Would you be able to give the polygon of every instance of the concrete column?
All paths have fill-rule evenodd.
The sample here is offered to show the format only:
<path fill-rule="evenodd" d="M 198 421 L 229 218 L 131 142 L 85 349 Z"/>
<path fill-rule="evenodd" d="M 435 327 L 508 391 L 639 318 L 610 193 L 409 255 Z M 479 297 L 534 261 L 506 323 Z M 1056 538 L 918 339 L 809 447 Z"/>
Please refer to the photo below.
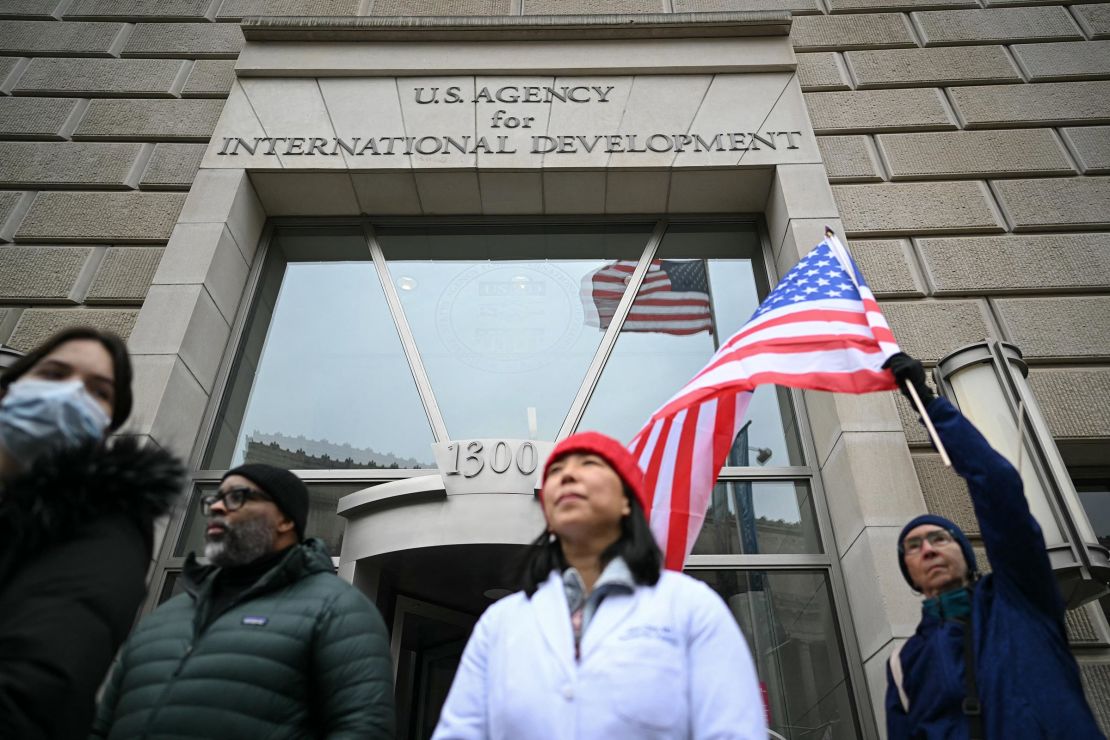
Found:
<path fill-rule="evenodd" d="M 149 437 L 152 441 L 185 457 L 193 450 L 200 425 L 230 334 L 230 328 L 244 291 L 248 271 L 266 216 L 243 170 L 202 170 L 197 176 L 171 237 L 129 341 L 135 365 L 135 406 L 128 432 Z"/>
<path fill-rule="evenodd" d="M 857 395 L 805 392 L 805 400 L 814 436 L 817 459 L 833 526 L 832 532 L 846 585 L 854 632 L 862 657 L 877 725 L 883 727 L 884 664 L 895 640 L 909 637 L 918 621 L 918 605 L 902 578 L 896 560 L 896 536 L 905 522 L 926 509 L 893 398 L 889 393 Z M 777 268 L 780 275 L 824 238 L 825 225 L 844 234 L 823 165 L 782 165 L 777 168 L 765 210 Z"/>

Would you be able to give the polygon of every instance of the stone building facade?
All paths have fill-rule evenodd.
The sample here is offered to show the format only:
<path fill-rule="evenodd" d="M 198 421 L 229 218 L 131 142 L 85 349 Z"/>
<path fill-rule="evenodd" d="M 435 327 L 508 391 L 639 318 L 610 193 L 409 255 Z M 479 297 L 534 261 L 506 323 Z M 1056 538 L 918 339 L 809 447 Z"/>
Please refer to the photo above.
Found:
<path fill-rule="evenodd" d="M 820 239 L 825 224 L 844 234 L 905 350 L 931 365 L 961 345 L 994 337 L 1019 345 L 1030 367 L 1029 381 L 1100 537 L 1110 533 L 1110 244 L 1110 4 L 1044 0 L 247 0 L 0 0 L 0 342 L 24 351 L 64 326 L 89 323 L 127 336 L 137 365 L 137 407 L 127 430 L 189 457 L 195 485 L 164 533 L 148 608 L 171 591 L 183 556 L 197 541 L 193 498 L 254 443 L 249 434 L 303 434 L 302 428 L 248 428 L 253 378 L 265 368 L 267 326 L 277 326 L 283 269 L 299 261 L 361 262 L 383 279 L 380 311 L 397 323 L 399 362 L 414 375 L 413 414 L 429 413 L 429 441 L 512 438 L 510 431 L 455 433 L 432 355 L 407 292 L 417 281 L 392 266 L 441 259 L 449 236 L 486 244 L 504 232 L 529 240 L 644 228 L 629 259 L 684 258 L 679 235 L 701 233 L 703 215 L 749 250 L 757 293 Z M 690 562 L 732 605 L 751 643 L 806 645 L 766 664 L 772 724 L 783 737 L 880 737 L 884 660 L 917 621 L 917 606 L 895 567 L 894 540 L 901 523 L 924 510 L 945 514 L 976 533 L 965 488 L 941 464 L 901 398 L 797 393 L 768 402 L 778 430 L 771 462 L 736 461 L 721 496 L 748 502 L 761 550 L 728 535 L 744 506 L 725 502 Z M 462 639 L 482 600 L 435 601 L 444 554 L 498 564 L 536 528 L 535 505 L 516 483 L 466 497 L 429 471 L 433 453 L 378 447 L 376 452 L 429 462 L 414 468 L 352 462 L 349 450 L 372 446 L 352 436 L 334 455 L 320 432 L 317 448 L 270 451 L 313 468 L 313 518 L 337 554 L 339 571 L 375 597 L 393 628 L 399 683 L 431 702 L 448 674 L 430 647 L 409 645 L 405 626 L 435 622 L 449 641 Z M 628 137 L 600 161 L 578 143 L 540 142 L 542 152 L 473 151 L 483 130 L 495 150 L 497 120 L 477 119 L 456 159 L 423 132 L 447 133 L 456 122 L 428 96 L 456 85 L 474 102 L 482 89 L 565 88 L 577 79 L 622 99 L 564 120 L 571 135 L 674 131 L 667 152 L 635 157 Z M 1096 715 L 1110 731 L 1110 627 L 1098 602 L 1069 611 L 1068 629 Z M 505 445 L 525 457 L 523 439 L 552 440 L 583 419 L 619 337 L 601 327 L 602 352 L 581 367 L 590 381 L 568 396 L 569 421 Z M 705 161 L 675 150 L 681 132 L 728 127 L 755 110 L 741 158 L 707 144 Z M 395 161 L 355 159 L 368 120 L 409 150 Z M 576 253 L 566 245 L 524 252 L 530 266 Z M 691 236 L 708 265 L 731 256 L 708 237 Z M 504 585 L 495 565 L 482 565 L 474 587 Z M 761 609 L 794 632 L 762 632 Z M 416 738 L 428 718 L 415 711 L 402 725 Z M 372 244 L 373 260 L 348 251 L 351 238 Z M 321 233 L 326 247 L 300 245 L 301 233 Z M 407 241 L 405 229 L 427 229 L 427 243 Z M 559 105 L 541 113 L 551 134 Z M 790 498 L 791 512 L 759 501 Z M 500 259 L 468 245 L 470 259 Z M 795 690 L 807 675 L 828 683 Z M 503 113 L 525 120 L 509 97 Z"/>

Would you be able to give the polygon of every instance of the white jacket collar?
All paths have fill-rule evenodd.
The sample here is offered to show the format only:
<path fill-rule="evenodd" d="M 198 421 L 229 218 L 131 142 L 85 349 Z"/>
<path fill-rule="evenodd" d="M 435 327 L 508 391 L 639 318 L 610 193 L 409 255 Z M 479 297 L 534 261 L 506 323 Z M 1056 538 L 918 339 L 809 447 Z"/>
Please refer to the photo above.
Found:
<path fill-rule="evenodd" d="M 559 571 L 553 570 L 546 581 L 539 587 L 530 601 L 540 630 L 549 648 L 557 658 L 569 678 L 576 672 L 573 630 L 562 575 Z M 638 599 L 638 593 L 634 590 L 631 594 L 613 593 L 602 602 L 582 640 L 580 660 L 584 662 L 610 632 L 623 622 L 629 615 Z"/>
<path fill-rule="evenodd" d="M 552 570 L 548 578 L 537 590 L 530 600 L 531 605 L 539 630 L 569 679 L 575 675 L 574 656 L 574 641 L 568 606 L 561 576 L 558 570 Z"/>

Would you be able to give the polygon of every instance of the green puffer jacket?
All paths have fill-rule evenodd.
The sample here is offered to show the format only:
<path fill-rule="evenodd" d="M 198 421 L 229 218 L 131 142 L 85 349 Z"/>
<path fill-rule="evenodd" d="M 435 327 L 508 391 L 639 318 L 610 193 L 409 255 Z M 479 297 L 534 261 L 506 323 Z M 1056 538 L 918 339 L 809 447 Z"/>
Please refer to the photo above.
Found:
<path fill-rule="evenodd" d="M 334 575 L 332 562 L 322 541 L 313 539 L 296 546 L 204 629 L 215 568 L 198 566 L 191 555 L 184 575 L 186 592 L 170 600 L 144 619 L 121 650 L 91 731 L 94 738 L 203 738 L 207 740 L 257 738 L 393 738 L 394 718 L 389 640 L 380 613 L 360 592 Z"/>

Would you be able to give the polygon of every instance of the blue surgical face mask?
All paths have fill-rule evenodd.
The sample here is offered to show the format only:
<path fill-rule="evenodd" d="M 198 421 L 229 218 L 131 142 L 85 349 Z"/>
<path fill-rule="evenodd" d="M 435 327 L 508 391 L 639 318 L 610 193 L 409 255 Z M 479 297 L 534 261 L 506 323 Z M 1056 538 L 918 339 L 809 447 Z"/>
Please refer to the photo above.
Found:
<path fill-rule="evenodd" d="M 36 379 L 24 379 L 10 385 L 5 396 L 0 401 L 0 444 L 19 465 L 26 466 L 41 454 L 54 450 L 68 448 L 101 439 L 112 419 L 89 393 L 81 381 L 51 381 Z"/>

